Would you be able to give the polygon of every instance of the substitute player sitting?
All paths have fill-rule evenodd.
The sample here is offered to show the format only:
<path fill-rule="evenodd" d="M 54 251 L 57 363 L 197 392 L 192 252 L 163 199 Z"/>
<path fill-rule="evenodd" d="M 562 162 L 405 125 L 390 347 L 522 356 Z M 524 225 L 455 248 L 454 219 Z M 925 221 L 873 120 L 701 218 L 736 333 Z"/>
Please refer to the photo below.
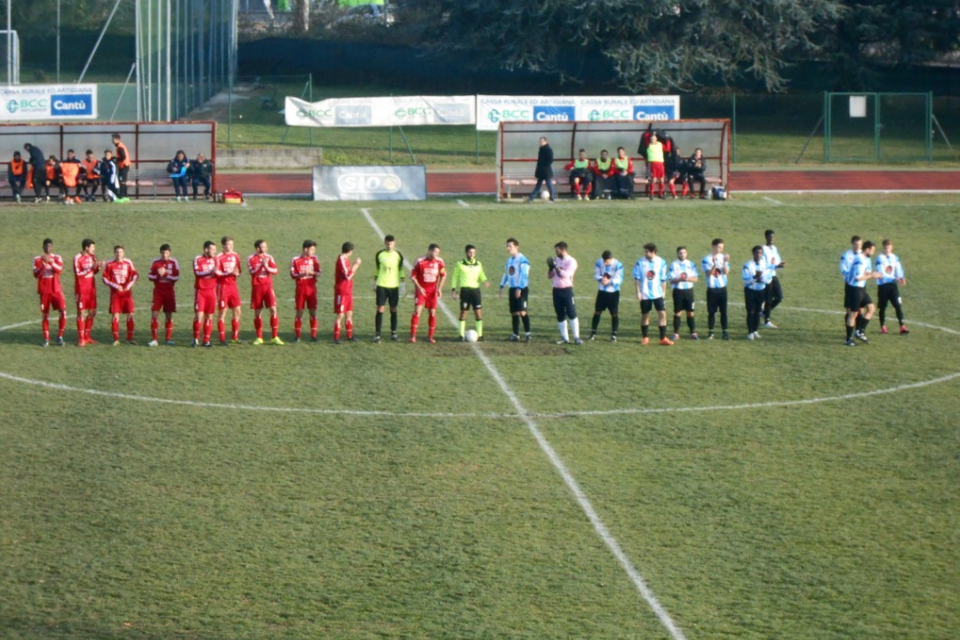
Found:
<path fill-rule="evenodd" d="M 158 346 L 159 316 L 161 310 L 165 316 L 165 344 L 169 346 L 176 345 L 172 340 L 173 324 L 173 315 L 176 311 L 176 300 L 174 286 L 179 279 L 179 265 L 177 260 L 171 257 L 171 248 L 169 244 L 162 244 L 159 249 L 161 255 L 152 262 L 147 278 L 154 283 L 153 299 L 151 309 L 151 340 L 148 344 L 149 348 Z"/>
<path fill-rule="evenodd" d="M 195 276 L 195 314 L 193 326 L 193 340 L 191 346 L 211 347 L 212 319 L 217 309 L 217 270 L 216 246 L 213 241 L 207 240 L 203 246 L 203 253 L 195 258 L 193 264 L 193 269 Z M 201 329 L 203 333 L 203 341 L 200 343 Z"/>
<path fill-rule="evenodd" d="M 316 255 L 316 242 L 309 240 L 304 240 L 301 253 L 291 259 L 290 276 L 295 282 L 295 344 L 300 342 L 302 326 L 302 315 L 305 308 L 309 309 L 310 319 L 309 323 L 311 341 L 316 343 L 318 324 L 316 312 L 317 308 L 317 279 L 322 271 Z"/>
<path fill-rule="evenodd" d="M 432 344 L 437 343 L 434 337 L 436 326 L 436 313 L 438 302 L 442 295 L 442 288 L 446 277 L 445 266 L 440 256 L 440 247 L 436 244 L 430 244 L 425 256 L 420 257 L 416 262 L 411 272 L 411 279 L 416 289 L 414 313 L 411 318 L 410 342 L 415 344 L 418 325 L 421 312 L 425 307 L 428 311 L 428 342 Z"/>
<path fill-rule="evenodd" d="M 133 345 L 137 344 L 134 340 L 134 319 L 135 305 L 132 289 L 138 278 L 138 274 L 132 262 L 125 257 L 125 248 L 121 245 L 115 245 L 114 250 L 114 259 L 106 264 L 103 270 L 103 282 L 111 289 L 110 306 L 110 312 L 112 316 L 111 326 L 114 346 L 120 346 L 119 333 L 119 318 L 121 314 L 126 314 L 127 343 Z"/>
<path fill-rule="evenodd" d="M 475 316 L 475 330 L 480 341 L 483 337 L 482 306 L 480 284 L 484 282 L 489 289 L 490 284 L 484 272 L 482 264 L 476 259 L 477 251 L 474 245 L 468 244 L 465 248 L 466 257 L 457 263 L 452 280 L 452 296 L 455 301 L 459 294 L 460 300 L 459 333 L 461 341 L 465 340 L 466 324 L 466 317 L 469 309 L 473 309 Z"/>
<path fill-rule="evenodd" d="M 353 307 L 353 279 L 362 262 L 360 258 L 356 259 L 351 266 L 350 259 L 354 250 L 354 244 L 346 241 L 342 246 L 341 253 L 338 257 L 335 267 L 334 302 L 335 323 L 333 331 L 335 344 L 340 344 L 341 324 L 345 318 L 346 337 L 347 341 L 354 342 L 352 317 Z"/>
<path fill-rule="evenodd" d="M 278 273 L 278 268 L 274 259 L 268 252 L 268 245 L 265 240 L 259 239 L 254 244 L 256 252 L 247 258 L 247 266 L 252 279 L 251 300 L 251 307 L 254 311 L 254 325 L 257 336 L 252 344 L 261 346 L 264 342 L 263 337 L 262 309 L 269 308 L 272 339 L 269 341 L 276 346 L 285 344 L 278 336 L 279 323 L 276 300 L 273 284 L 272 276 Z"/>
<path fill-rule="evenodd" d="M 584 149 L 579 149 L 578 158 L 571 160 L 564 168 L 571 171 L 570 178 L 570 183 L 574 190 L 577 200 L 589 199 L 592 189 L 592 172 L 590 168 L 590 161 L 587 157 Z"/>
<path fill-rule="evenodd" d="M 48 314 L 51 308 L 59 311 L 58 337 L 56 343 L 60 346 L 64 346 L 63 335 L 66 326 L 65 301 L 59 278 L 63 270 L 63 258 L 57 254 L 53 253 L 53 241 L 48 238 L 43 241 L 43 253 L 33 259 L 33 273 L 37 281 L 37 291 L 39 295 L 42 318 L 43 340 L 41 346 L 48 347 L 50 338 Z"/>

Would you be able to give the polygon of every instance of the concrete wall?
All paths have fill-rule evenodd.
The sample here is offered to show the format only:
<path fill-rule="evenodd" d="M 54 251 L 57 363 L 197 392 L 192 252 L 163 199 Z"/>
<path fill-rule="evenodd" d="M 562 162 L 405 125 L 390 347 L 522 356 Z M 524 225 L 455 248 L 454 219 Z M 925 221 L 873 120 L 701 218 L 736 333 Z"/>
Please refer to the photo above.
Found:
<path fill-rule="evenodd" d="M 216 158 L 217 169 L 225 170 L 268 169 L 285 169 L 308 168 L 323 164 L 323 149 L 318 147 L 308 148 L 300 148 L 289 147 L 274 149 L 230 149 L 218 148 Z"/>

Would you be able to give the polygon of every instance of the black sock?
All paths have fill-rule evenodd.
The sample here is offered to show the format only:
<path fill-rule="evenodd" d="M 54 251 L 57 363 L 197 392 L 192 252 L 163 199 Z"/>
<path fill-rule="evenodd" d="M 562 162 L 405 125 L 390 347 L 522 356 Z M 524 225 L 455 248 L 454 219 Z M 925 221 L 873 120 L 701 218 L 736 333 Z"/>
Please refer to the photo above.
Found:
<path fill-rule="evenodd" d="M 846 337 L 848 341 L 852 338 L 854 327 L 847 325 L 846 328 Z"/>
<path fill-rule="evenodd" d="M 716 315 L 714 312 L 713 314 L 709 314 L 708 319 L 708 327 L 711 334 L 714 330 L 715 326 Z"/>
<path fill-rule="evenodd" d="M 673 321 L 674 333 L 679 333 L 680 326 L 681 322 L 681 317 L 679 316 L 674 316 Z"/>
<path fill-rule="evenodd" d="M 646 338 L 648 337 L 648 333 L 649 325 L 642 325 L 641 328 L 643 337 Z"/>
<path fill-rule="evenodd" d="M 721 327 L 723 332 L 727 332 L 728 328 L 728 320 L 727 315 L 725 312 L 721 312 Z"/>
<path fill-rule="evenodd" d="M 660 338 L 661 340 L 665 338 L 666 338 L 666 325 L 659 325 L 659 332 Z"/>
<path fill-rule="evenodd" d="M 615 336 L 617 335 L 619 328 L 619 318 L 618 314 L 612 314 L 612 335 Z"/>
<path fill-rule="evenodd" d="M 523 324 L 525 334 L 526 333 L 530 333 L 530 320 L 528 315 L 522 315 L 521 320 Z"/>
<path fill-rule="evenodd" d="M 382 325 L 383 313 L 377 310 L 375 317 L 375 329 L 376 335 L 380 335 L 382 330 Z"/>
<path fill-rule="evenodd" d="M 695 318 L 693 315 L 689 315 L 687 319 L 687 323 L 689 330 L 691 334 L 696 333 L 695 322 Z"/>
<path fill-rule="evenodd" d="M 391 329 L 391 333 L 396 333 L 398 325 L 398 313 L 395 311 L 391 311 L 390 318 Z"/>
<path fill-rule="evenodd" d="M 597 333 L 598 328 L 600 323 L 600 315 L 596 314 L 592 317 L 591 331 L 593 334 Z"/>
<path fill-rule="evenodd" d="M 870 321 L 871 320 L 866 318 L 864 319 L 863 319 L 860 331 L 865 333 L 865 332 Z"/>
<path fill-rule="evenodd" d="M 512 315 L 512 327 L 514 335 L 519 335 L 520 329 L 520 315 Z"/>

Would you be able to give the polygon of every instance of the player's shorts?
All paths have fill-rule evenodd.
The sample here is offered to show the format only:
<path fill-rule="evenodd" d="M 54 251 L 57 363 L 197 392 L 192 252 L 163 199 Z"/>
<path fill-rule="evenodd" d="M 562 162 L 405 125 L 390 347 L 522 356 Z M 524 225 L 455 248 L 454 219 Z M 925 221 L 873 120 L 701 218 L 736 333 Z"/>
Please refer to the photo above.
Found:
<path fill-rule="evenodd" d="M 650 313 L 651 309 L 655 309 L 658 311 L 665 311 L 665 305 L 664 298 L 660 297 L 655 299 L 644 299 L 640 301 L 641 313 L 645 314 Z"/>
<path fill-rule="evenodd" d="M 88 311 L 97 309 L 97 297 L 95 288 L 91 286 L 89 289 L 75 292 L 75 300 L 78 312 L 86 310 Z"/>
<path fill-rule="evenodd" d="M 481 297 L 481 290 L 478 288 L 460 288 L 460 309 L 465 311 L 470 309 L 477 310 L 482 310 Z"/>
<path fill-rule="evenodd" d="M 709 314 L 715 314 L 718 310 L 724 315 L 727 311 L 727 304 L 728 296 L 726 287 L 720 288 L 707 288 L 707 309 Z"/>
<path fill-rule="evenodd" d="M 65 298 L 61 290 L 57 292 L 46 292 L 40 293 L 40 298 L 41 312 L 46 313 L 52 309 L 59 311 L 66 311 L 66 305 Z"/>
<path fill-rule="evenodd" d="M 153 298 L 151 308 L 151 312 L 157 312 L 162 310 L 165 313 L 172 313 L 176 312 L 176 298 L 174 288 L 155 288 L 153 292 Z"/>
<path fill-rule="evenodd" d="M 377 286 L 376 289 L 376 306 L 380 307 L 389 305 L 389 307 L 394 308 L 398 307 L 399 297 L 399 288 L 397 287 L 389 288 Z"/>
<path fill-rule="evenodd" d="M 693 287 L 689 289 L 673 289 L 672 293 L 673 301 L 674 313 L 684 312 L 684 311 L 692 313 L 695 309 L 695 300 Z"/>
<path fill-rule="evenodd" d="M 109 310 L 111 314 L 129 314 L 134 313 L 135 309 L 134 299 L 132 293 L 120 294 L 112 291 L 110 301 L 110 308 Z"/>
<path fill-rule="evenodd" d="M 553 302 L 558 322 L 561 322 L 568 318 L 572 320 L 577 318 L 574 295 L 574 291 L 572 287 L 566 288 L 553 288 Z"/>
<path fill-rule="evenodd" d="M 232 309 L 241 306 L 241 298 L 237 287 L 235 283 L 230 284 L 230 285 L 218 287 L 218 309 Z"/>
<path fill-rule="evenodd" d="M 869 294 L 864 287 L 863 292 L 863 297 L 860 304 L 861 304 L 860 308 L 862 309 L 868 306 L 873 304 L 873 300 Z"/>
<path fill-rule="evenodd" d="M 516 288 L 509 288 L 509 309 L 511 314 L 523 312 L 527 311 L 527 304 L 529 289 L 525 288 L 520 289 Z M 517 291 L 521 292 L 519 298 L 517 296 Z"/>
<path fill-rule="evenodd" d="M 302 284 L 296 287 L 295 296 L 295 310 L 300 311 L 306 308 L 312 311 L 317 309 L 317 290 L 315 284 L 312 283 L 308 285 Z"/>
<path fill-rule="evenodd" d="M 898 287 L 898 283 L 894 281 L 886 284 L 881 284 L 877 287 L 879 303 L 881 307 L 885 308 L 888 303 L 897 306 L 902 304 L 902 299 Z"/>
<path fill-rule="evenodd" d="M 581 184 L 588 184 L 591 180 L 591 174 L 587 170 L 581 169 L 574 169 L 571 173 L 569 179 L 569 184 L 574 186 L 576 178 L 580 180 Z"/>
<path fill-rule="evenodd" d="M 599 290 L 597 296 L 595 304 L 595 313 L 601 313 L 608 310 L 612 315 L 618 314 L 620 297 L 620 291 L 615 291 L 611 292 Z"/>
<path fill-rule="evenodd" d="M 437 309 L 439 298 L 439 290 L 434 286 L 433 288 L 427 289 L 422 294 L 418 289 L 415 295 L 415 306 L 421 306 L 430 309 Z"/>
<path fill-rule="evenodd" d="M 663 179 L 665 176 L 665 167 L 663 162 L 649 162 L 650 174 L 651 179 Z"/>
<path fill-rule="evenodd" d="M 216 313 L 217 305 L 216 291 L 212 289 L 195 290 L 195 302 L 194 306 L 195 312 L 210 315 Z"/>
<path fill-rule="evenodd" d="M 271 308 L 276 306 L 276 299 L 274 290 L 272 285 L 260 286 L 254 285 L 251 290 L 251 309 Z"/>
<path fill-rule="evenodd" d="M 865 288 L 857 287 L 845 284 L 844 308 L 848 310 L 860 310 L 864 305 L 863 301 L 866 294 Z"/>
<path fill-rule="evenodd" d="M 352 291 L 347 293 L 334 292 L 334 313 L 339 314 L 353 311 L 353 296 Z"/>

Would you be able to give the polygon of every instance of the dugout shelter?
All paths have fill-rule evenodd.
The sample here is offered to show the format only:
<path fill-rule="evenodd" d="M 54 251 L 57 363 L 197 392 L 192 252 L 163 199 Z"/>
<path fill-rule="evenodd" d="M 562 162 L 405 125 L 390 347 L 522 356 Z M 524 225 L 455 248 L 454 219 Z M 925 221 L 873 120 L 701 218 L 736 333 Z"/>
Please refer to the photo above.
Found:
<path fill-rule="evenodd" d="M 498 199 L 511 198 L 514 190 L 525 194 L 537 184 L 534 176 L 540 137 L 546 137 L 554 153 L 554 182 L 558 188 L 558 193 L 565 192 L 570 173 L 562 167 L 576 157 L 579 149 L 584 148 L 590 159 L 598 158 L 602 149 L 607 149 L 612 157 L 616 156 L 618 147 L 623 146 L 634 163 L 636 176 L 634 181 L 638 188 L 644 188 L 647 183 L 644 159 L 637 155 L 640 137 L 650 125 L 648 121 L 600 122 L 501 122 L 498 132 L 496 163 Z M 667 132 L 680 149 L 682 157 L 689 157 L 698 146 L 707 162 L 706 178 L 709 184 L 725 186 L 729 191 L 730 173 L 730 119 L 653 121 L 653 129 Z"/>
<path fill-rule="evenodd" d="M 68 149 L 74 149 L 77 157 L 82 158 L 87 149 L 91 149 L 99 160 L 107 149 L 114 150 L 112 135 L 118 133 L 130 151 L 132 164 L 128 180 L 128 194 L 135 198 L 174 196 L 175 191 L 166 169 L 178 150 L 183 150 L 189 159 L 194 159 L 202 152 L 213 164 L 214 169 L 211 178 L 212 191 L 216 192 L 216 122 L 203 122 L 97 123 L 8 124 L 0 126 L 0 157 L 7 166 L 15 150 L 22 152 L 25 142 L 40 148 L 46 156 L 55 155 L 62 160 Z M 9 189 L 6 179 L 7 173 L 4 169 L 0 178 L 0 188 Z"/>

